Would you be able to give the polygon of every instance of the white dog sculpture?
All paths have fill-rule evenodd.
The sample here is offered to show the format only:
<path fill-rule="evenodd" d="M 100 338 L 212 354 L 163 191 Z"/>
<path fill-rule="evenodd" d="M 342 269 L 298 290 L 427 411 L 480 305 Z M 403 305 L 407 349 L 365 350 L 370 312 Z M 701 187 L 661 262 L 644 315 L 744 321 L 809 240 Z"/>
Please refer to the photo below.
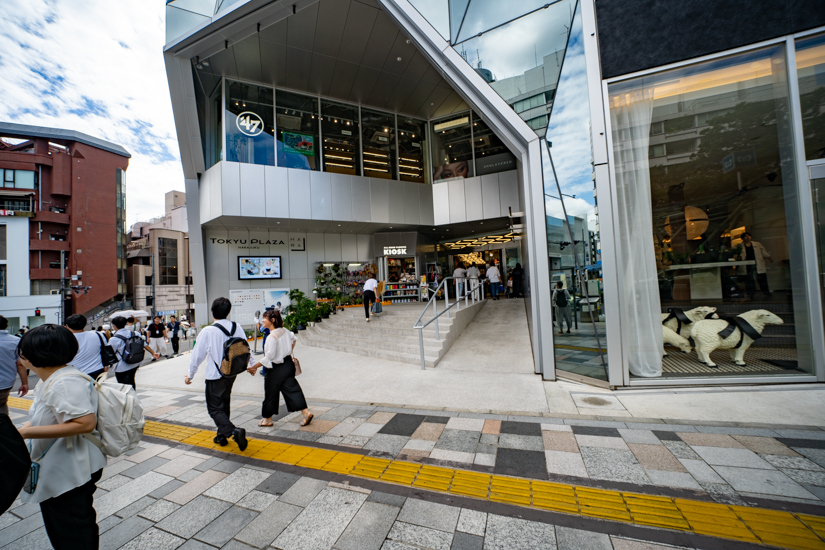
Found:
<path fill-rule="evenodd" d="M 687 339 L 690 335 L 691 328 L 697 321 L 709 318 L 718 319 L 715 307 L 704 306 L 700 306 L 687 311 L 683 312 L 689 322 L 680 322 L 669 313 L 662 313 L 663 329 L 663 342 L 662 357 L 667 356 L 664 345 L 669 344 L 680 349 L 686 353 L 690 353 L 691 349 L 691 345 Z"/>
<path fill-rule="evenodd" d="M 691 335 L 694 340 L 699 360 L 711 368 L 717 368 L 710 358 L 710 354 L 716 349 L 728 349 L 732 360 L 739 366 L 746 366 L 743 356 L 755 340 L 734 325 L 731 333 L 723 337 L 719 333 L 727 329 L 730 323 L 727 319 L 712 320 L 702 320 L 692 324 Z M 783 320 L 776 315 L 766 310 L 752 310 L 736 316 L 746 322 L 760 337 L 766 325 L 783 324 Z"/>
<path fill-rule="evenodd" d="M 678 348 L 686 353 L 690 353 L 692 349 L 689 341 L 685 338 L 681 336 L 664 324 L 662 327 L 663 333 L 663 345 L 670 345 Z M 662 357 L 668 356 L 667 352 L 663 348 Z"/>

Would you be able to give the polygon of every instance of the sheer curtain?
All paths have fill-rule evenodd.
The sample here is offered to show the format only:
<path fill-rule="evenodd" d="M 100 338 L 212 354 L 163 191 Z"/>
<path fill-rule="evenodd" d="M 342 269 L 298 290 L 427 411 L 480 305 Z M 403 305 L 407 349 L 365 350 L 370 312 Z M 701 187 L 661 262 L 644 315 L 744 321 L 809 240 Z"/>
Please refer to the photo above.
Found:
<path fill-rule="evenodd" d="M 631 374 L 641 377 L 657 377 L 662 375 L 662 329 L 657 270 L 654 251 L 650 178 L 649 171 L 649 136 L 653 106 L 653 88 L 640 88 L 610 96 L 616 170 L 616 194 L 618 210 L 617 237 L 619 244 L 619 267 L 623 276 L 620 300 L 622 319 L 622 332 Z"/>

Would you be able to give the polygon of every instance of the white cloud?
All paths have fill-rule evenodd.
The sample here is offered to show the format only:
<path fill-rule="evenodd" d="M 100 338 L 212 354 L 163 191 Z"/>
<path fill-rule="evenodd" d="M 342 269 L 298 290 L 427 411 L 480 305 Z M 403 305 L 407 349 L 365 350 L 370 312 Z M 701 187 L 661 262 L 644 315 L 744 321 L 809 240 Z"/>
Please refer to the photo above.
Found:
<path fill-rule="evenodd" d="M 142 0 L 85 0 L 81 2 L 66 0 L 3 0 L 0 4 L 0 39 L 3 45 L 0 55 L 0 97 L 0 120 L 18 123 L 77 130 L 124 146 L 132 155 L 127 173 L 127 223 L 163 214 L 163 194 L 171 189 L 183 190 L 183 177 L 162 53 L 165 29 L 164 2 Z"/>

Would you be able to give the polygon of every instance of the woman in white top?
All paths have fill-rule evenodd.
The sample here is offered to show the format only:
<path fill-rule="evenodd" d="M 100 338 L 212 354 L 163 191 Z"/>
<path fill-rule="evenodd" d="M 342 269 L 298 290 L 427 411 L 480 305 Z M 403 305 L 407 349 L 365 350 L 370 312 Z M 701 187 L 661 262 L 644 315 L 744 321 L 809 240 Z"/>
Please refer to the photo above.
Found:
<path fill-rule="evenodd" d="M 376 291 L 378 287 L 378 283 L 375 278 L 371 273 L 369 279 L 364 284 L 363 302 L 364 304 L 366 320 L 368 323 L 370 320 L 370 305 L 377 301 Z"/>
<path fill-rule="evenodd" d="M 284 329 L 281 314 L 277 309 L 264 311 L 261 321 L 264 327 L 271 331 L 264 346 L 264 359 L 251 366 L 248 370 L 252 375 L 256 375 L 257 369 L 267 364 L 267 374 L 264 379 L 265 394 L 262 409 L 262 419 L 258 426 L 265 427 L 273 426 L 272 416 L 278 414 L 280 394 L 283 393 L 288 412 L 301 411 L 304 417 L 301 426 L 308 426 L 314 417 L 309 410 L 301 388 L 295 377 L 295 367 L 292 356 L 297 339 L 291 331 Z"/>
<path fill-rule="evenodd" d="M 67 366 L 78 351 L 78 342 L 69 330 L 58 325 L 46 324 L 25 333 L 18 346 L 19 357 L 24 367 L 35 372 L 40 380 L 35 389 L 35 397 L 29 413 L 30 420 L 19 429 L 22 438 L 27 439 L 32 461 L 39 464 L 37 479 L 29 478 L 20 497 L 23 503 L 39 503 L 46 531 L 55 550 L 98 549 L 99 533 L 93 501 L 93 496 L 107 459 L 95 445 L 82 436 L 86 434 L 100 435 L 96 432 L 98 396 L 90 378 L 71 366 Z"/>

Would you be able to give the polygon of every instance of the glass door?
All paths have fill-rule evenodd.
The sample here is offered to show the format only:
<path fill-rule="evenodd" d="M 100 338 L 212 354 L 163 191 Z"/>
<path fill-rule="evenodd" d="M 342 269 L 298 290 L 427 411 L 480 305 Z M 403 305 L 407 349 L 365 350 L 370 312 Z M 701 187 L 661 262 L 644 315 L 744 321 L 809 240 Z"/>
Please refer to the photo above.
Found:
<path fill-rule="evenodd" d="M 811 169 L 812 174 L 811 183 L 814 195 L 814 203 L 817 238 L 817 250 L 819 270 L 819 280 L 822 298 L 825 302 L 825 177 L 817 179 L 813 177 L 814 168 Z"/>

